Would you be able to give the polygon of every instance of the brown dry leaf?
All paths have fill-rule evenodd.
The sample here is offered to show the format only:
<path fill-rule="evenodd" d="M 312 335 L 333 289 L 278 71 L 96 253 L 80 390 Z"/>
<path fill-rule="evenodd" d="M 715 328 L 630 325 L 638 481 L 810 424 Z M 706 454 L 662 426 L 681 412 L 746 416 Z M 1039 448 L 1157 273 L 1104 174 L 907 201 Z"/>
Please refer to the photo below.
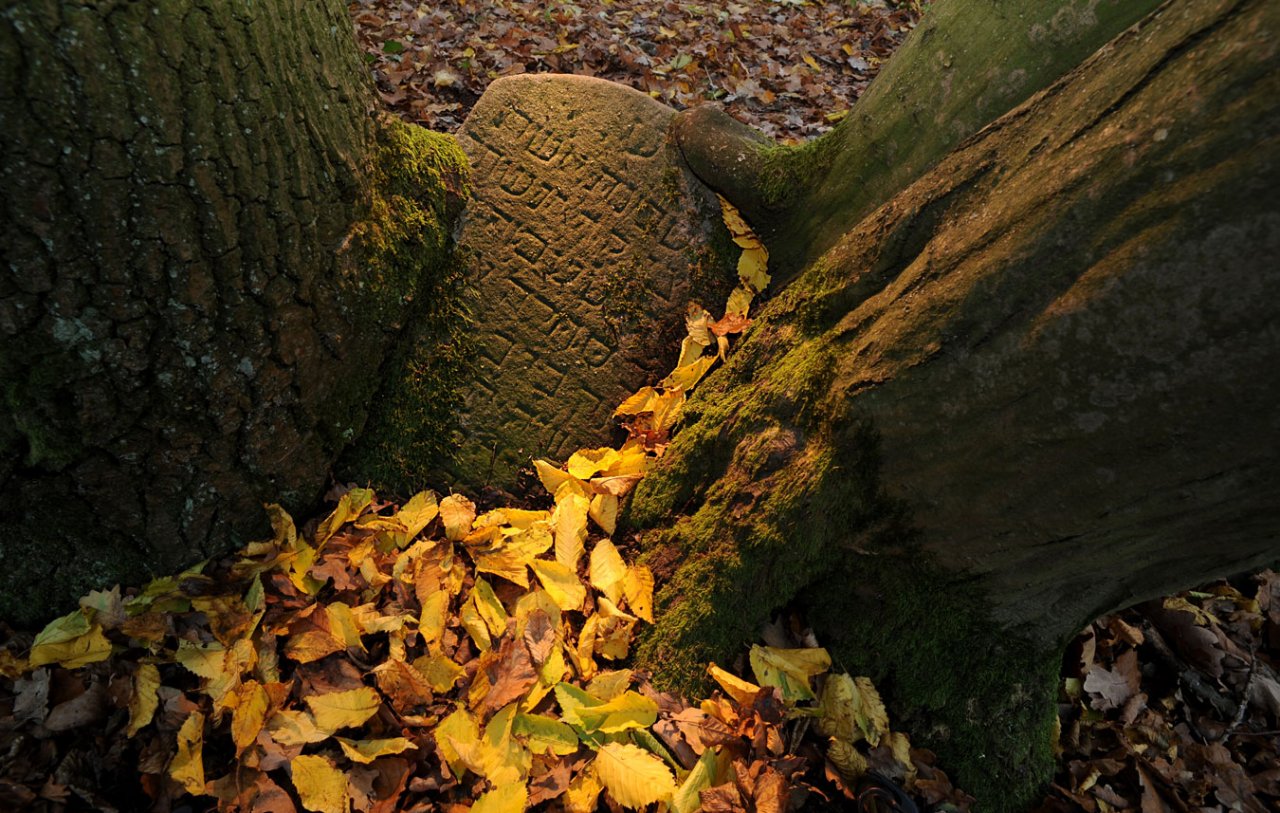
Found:
<path fill-rule="evenodd" d="M 1137 691 L 1140 683 L 1136 651 L 1129 650 L 1116 659 L 1114 670 L 1109 670 L 1096 666 L 1086 675 L 1083 686 L 1085 690 L 1095 696 L 1094 707 L 1104 711 L 1123 707 Z"/>
<path fill-rule="evenodd" d="M 539 678 L 523 638 L 508 637 L 503 639 L 495 661 L 487 670 L 491 686 L 480 707 L 481 712 L 492 712 L 524 696 Z"/>
<path fill-rule="evenodd" d="M 423 672 L 414 666 L 397 659 L 390 659 L 376 666 L 372 671 L 379 689 L 396 711 L 402 714 L 410 714 L 420 707 L 428 705 L 431 701 L 433 696 L 431 683 Z"/>

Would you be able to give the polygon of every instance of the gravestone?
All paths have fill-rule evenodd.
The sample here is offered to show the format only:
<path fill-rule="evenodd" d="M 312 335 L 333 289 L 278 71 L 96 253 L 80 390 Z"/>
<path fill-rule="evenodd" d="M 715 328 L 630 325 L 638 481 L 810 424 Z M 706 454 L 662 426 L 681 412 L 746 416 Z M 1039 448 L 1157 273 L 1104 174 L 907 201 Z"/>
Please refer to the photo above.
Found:
<path fill-rule="evenodd" d="M 632 391 L 659 380 L 673 365 L 684 330 L 684 309 L 691 299 L 714 309 L 732 287 L 733 271 L 726 254 L 709 248 L 721 227 L 715 197 L 689 173 L 667 131 L 674 110 L 633 89 L 585 76 L 524 75 L 500 79 L 489 86 L 463 125 L 458 137 L 472 164 L 472 194 L 460 226 L 459 243 L 474 295 L 475 373 L 465 395 L 455 473 L 464 484 L 508 486 L 533 456 L 562 460 L 579 448 L 609 443 L 614 437 L 612 411 Z"/>

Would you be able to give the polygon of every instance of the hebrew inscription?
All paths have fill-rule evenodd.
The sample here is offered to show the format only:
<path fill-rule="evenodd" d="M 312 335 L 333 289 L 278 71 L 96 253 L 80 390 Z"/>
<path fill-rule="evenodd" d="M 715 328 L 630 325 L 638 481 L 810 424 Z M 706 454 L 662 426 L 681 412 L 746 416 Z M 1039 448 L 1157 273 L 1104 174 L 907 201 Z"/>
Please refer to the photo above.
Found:
<path fill-rule="evenodd" d="M 728 291 L 729 269 L 715 270 L 705 250 L 717 210 L 713 196 L 689 174 L 666 132 L 673 110 L 630 88 L 589 77 L 540 75 L 503 78 L 490 85 L 465 122 L 458 137 L 472 164 L 473 194 L 464 215 L 459 239 L 476 299 L 477 359 L 462 418 L 463 434 L 457 473 L 465 483 L 506 486 L 533 455 L 561 460 L 578 448 L 610 441 L 612 409 L 634 390 L 661 377 L 674 360 L 688 300 L 709 302 Z"/>

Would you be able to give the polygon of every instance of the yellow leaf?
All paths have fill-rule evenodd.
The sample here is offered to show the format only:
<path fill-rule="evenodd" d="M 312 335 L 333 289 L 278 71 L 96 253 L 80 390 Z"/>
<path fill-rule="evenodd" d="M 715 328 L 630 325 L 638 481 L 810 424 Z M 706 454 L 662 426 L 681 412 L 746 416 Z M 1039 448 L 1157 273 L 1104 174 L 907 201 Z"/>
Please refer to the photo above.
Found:
<path fill-rule="evenodd" d="M 602 787 L 592 768 L 588 765 L 588 769 L 580 772 L 572 779 L 565 794 L 565 807 L 569 813 L 594 813 L 598 806 L 598 798 Z"/>
<path fill-rule="evenodd" d="M 608 495 L 616 498 L 625 496 L 643 476 L 641 473 L 628 475 L 593 478 L 590 483 L 598 496 Z"/>
<path fill-rule="evenodd" d="M 634 745 L 610 742 L 602 745 L 593 763 L 596 774 L 605 789 L 616 802 L 625 807 L 636 809 L 660 801 L 670 801 L 675 790 L 674 779 L 669 769 L 658 757 Z"/>
<path fill-rule="evenodd" d="M 740 255 L 737 268 L 740 280 L 748 287 L 757 293 L 764 290 L 769 284 L 771 277 L 767 271 L 767 250 L 762 247 L 747 249 Z"/>
<path fill-rule="evenodd" d="M 649 568 L 645 566 L 630 566 L 623 582 L 623 590 L 628 606 L 635 615 L 649 623 L 654 623 L 653 610 L 653 600 L 654 578 Z"/>
<path fill-rule="evenodd" d="M 702 356 L 690 364 L 676 369 L 661 382 L 661 386 L 668 389 L 678 389 L 686 392 L 692 390 L 695 386 L 718 359 L 714 356 Z"/>
<path fill-rule="evenodd" d="M 818 721 L 818 728 L 823 734 L 851 743 L 855 743 L 865 737 L 872 746 L 878 745 L 881 738 L 889 733 L 888 715 L 878 693 L 869 678 L 863 677 L 853 678 L 846 674 L 833 674 L 826 679 L 820 702 L 821 716 Z"/>
<path fill-rule="evenodd" d="M 812 55 L 805 53 L 802 57 L 803 60 L 814 72 L 821 73 L 821 68 Z"/>
<path fill-rule="evenodd" d="M 616 522 L 618 510 L 618 498 L 611 494 L 596 494 L 591 500 L 589 510 L 589 517 L 607 534 L 612 535 L 616 528 Z"/>
<path fill-rule="evenodd" d="M 584 550 L 584 544 L 587 534 L 587 520 L 589 509 L 589 500 L 584 495 L 562 491 L 558 493 L 552 519 L 556 560 L 576 572 L 579 560 Z"/>
<path fill-rule="evenodd" d="M 269 697 L 265 688 L 256 681 L 250 680 L 241 685 L 235 694 L 235 704 L 232 711 L 231 734 L 238 754 L 255 741 L 264 724 L 269 705 Z"/>
<path fill-rule="evenodd" d="M 679 418 L 686 399 L 685 391 L 681 390 L 675 390 L 664 393 L 655 406 L 651 423 L 654 430 L 663 431 L 671 428 Z"/>
<path fill-rule="evenodd" d="M 560 645 L 555 645 L 545 661 L 539 669 L 539 683 L 530 693 L 527 706 L 531 708 L 536 706 L 535 700 L 541 700 L 552 687 L 562 680 L 569 670 Z"/>
<path fill-rule="evenodd" d="M 583 728 L 587 732 L 615 733 L 636 728 L 649 728 L 656 720 L 658 709 L 656 702 L 634 691 L 628 690 L 609 701 L 598 705 L 581 707 L 575 712 Z"/>
<path fill-rule="evenodd" d="M 306 595 L 314 596 L 324 584 L 309 575 L 309 570 L 315 562 L 318 551 L 303 541 L 299 541 L 295 548 L 293 557 L 289 562 L 289 568 L 288 575 L 290 580 L 299 591 Z"/>
<path fill-rule="evenodd" d="M 419 631 L 428 647 L 432 649 L 440 643 L 444 632 L 447 619 L 449 596 L 446 592 L 440 590 L 431 594 L 423 601 L 419 625 Z"/>
<path fill-rule="evenodd" d="M 349 809 L 346 774 L 337 767 L 329 758 L 318 755 L 302 755 L 294 758 L 290 763 L 293 785 L 296 790 L 304 808 L 315 813 L 346 813 Z"/>
<path fill-rule="evenodd" d="M 417 749 L 416 745 L 406 738 L 402 737 L 382 739 L 360 740 L 355 740 L 339 737 L 334 737 L 346 755 L 351 761 L 367 764 L 382 756 L 398 754 L 411 749 Z"/>
<path fill-rule="evenodd" d="M 781 689 L 784 700 L 791 701 L 817 699 L 810 686 L 810 679 L 828 671 L 831 665 L 830 655 L 823 648 L 807 648 L 785 649 L 753 645 L 750 651 L 750 662 L 757 681 L 763 686 L 773 686 Z"/>
<path fill-rule="evenodd" d="M 462 777 L 467 768 L 458 749 L 466 750 L 478 747 L 480 740 L 480 730 L 476 719 L 464 707 L 460 706 L 438 725 L 434 733 L 438 750 L 448 764 L 451 772 L 458 777 Z"/>
<path fill-rule="evenodd" d="M 317 527 L 315 538 L 317 545 L 323 545 L 342 525 L 355 519 L 368 507 L 372 500 L 373 493 L 370 489 L 356 488 L 347 492 L 340 497 L 338 505 L 330 515 Z"/>
<path fill-rule="evenodd" d="M 868 764 L 865 758 L 851 743 L 841 739 L 831 738 L 828 747 L 828 757 L 844 779 L 851 784 L 857 782 L 868 770 Z"/>
<path fill-rule="evenodd" d="M 472 638 L 480 652 L 486 652 L 492 648 L 492 641 L 488 626 L 478 608 L 474 589 L 458 610 L 458 617 L 463 627 Z"/>
<path fill-rule="evenodd" d="M 284 655 L 300 664 L 314 662 L 342 649 L 342 644 L 333 637 L 327 630 L 319 629 L 309 629 L 291 636 L 285 643 L 284 650 Z"/>
<path fill-rule="evenodd" d="M 622 694 L 630 683 L 633 673 L 629 668 L 620 670 L 611 670 L 599 673 L 589 682 L 587 692 L 605 702 L 609 701 Z"/>
<path fill-rule="evenodd" d="M 436 494 L 430 490 L 426 490 L 417 494 L 406 503 L 397 513 L 394 517 L 405 527 L 404 540 L 397 546 L 402 547 L 414 539 L 439 513 L 439 508 Z"/>
<path fill-rule="evenodd" d="M 342 602 L 334 602 L 324 606 L 325 613 L 329 627 L 335 639 L 339 641 L 343 648 L 352 648 L 362 652 L 366 650 L 361 640 L 362 630 L 350 607 Z"/>
<path fill-rule="evenodd" d="M 169 765 L 169 775 L 189 793 L 193 795 L 205 795 L 205 778 L 202 760 L 204 715 L 197 711 L 192 711 L 178 730 L 176 751 Z"/>
<path fill-rule="evenodd" d="M 614 603 L 620 602 L 623 591 L 622 583 L 627 573 L 627 566 L 610 539 L 601 539 L 593 548 L 590 559 L 589 572 L 590 583 Z"/>
<path fill-rule="evenodd" d="M 127 737 L 131 737 L 151 722 L 158 705 L 158 689 L 160 685 L 160 678 L 157 665 L 142 662 L 134 676 L 134 693 L 130 700 L 129 707 L 130 717 L 126 733 Z"/>
<path fill-rule="evenodd" d="M 748 288 L 742 285 L 738 285 L 731 293 L 727 301 L 725 311 L 726 315 L 732 315 L 745 317 L 749 312 L 750 305 L 754 297 L 754 293 Z"/>
<path fill-rule="evenodd" d="M 730 233 L 735 236 L 753 233 L 750 228 L 742 217 L 738 209 L 722 196 L 717 193 L 717 198 L 722 210 L 722 219 Z"/>
<path fill-rule="evenodd" d="M 564 483 L 574 481 L 573 477 L 548 461 L 542 460 L 534 460 L 534 466 L 542 484 L 550 494 L 555 495 L 559 489 Z"/>
<path fill-rule="evenodd" d="M 674 795 L 672 801 L 672 809 L 677 813 L 697 813 L 701 806 L 700 792 L 713 786 L 717 770 L 717 755 L 714 748 L 705 748 L 701 756 Z"/>
<path fill-rule="evenodd" d="M 477 610 L 494 638 L 500 637 L 505 631 L 508 619 L 508 615 L 490 585 L 483 578 L 476 578 L 472 593 Z"/>
<path fill-rule="evenodd" d="M 618 458 L 618 451 L 609 447 L 580 450 L 571 455 L 566 464 L 566 469 L 571 476 L 579 480 L 587 480 L 604 470 Z"/>
<path fill-rule="evenodd" d="M 652 403 L 658 396 L 658 391 L 653 387 L 645 386 L 622 402 L 614 412 L 614 417 L 639 414 L 643 412 L 652 411 Z"/>
<path fill-rule="evenodd" d="M 514 738 L 512 730 L 518 703 L 513 702 L 496 713 L 485 727 L 478 751 L 479 764 L 472 767 L 495 785 L 525 781 L 532 763 L 532 754 Z"/>
<path fill-rule="evenodd" d="M 534 560 L 530 564 L 545 591 L 561 611 L 573 611 L 581 609 L 586 597 L 586 589 L 577 576 L 575 571 L 558 561 Z"/>
<path fill-rule="evenodd" d="M 308 744 L 322 741 L 330 736 L 332 732 L 323 731 L 317 727 L 314 717 L 308 712 L 301 710 L 280 710 L 268 720 L 267 728 L 273 740 L 281 745 L 292 746 Z"/>
<path fill-rule="evenodd" d="M 700 343 L 690 336 L 686 336 L 682 341 L 680 352 L 676 365 L 676 369 L 687 367 L 703 356 L 705 350 L 709 345 L 709 341 Z M 648 405 L 647 411 L 658 411 L 658 395 Z"/>
<path fill-rule="evenodd" d="M 712 662 L 708 667 L 708 673 L 734 701 L 740 705 L 749 705 L 753 700 L 760 687 L 744 680 L 722 669 Z"/>
<path fill-rule="evenodd" d="M 906 772 L 904 784 L 910 785 L 916 776 L 917 770 L 910 754 L 911 747 L 909 740 L 906 735 L 899 732 L 892 732 L 889 736 L 889 745 L 895 759 Z"/>
<path fill-rule="evenodd" d="M 593 656 L 594 656 L 597 633 L 600 626 L 600 617 L 593 614 L 585 620 L 579 634 L 578 645 L 570 650 L 573 660 L 573 665 L 582 679 L 589 680 L 597 671 Z"/>
<path fill-rule="evenodd" d="M 317 728 L 332 733 L 342 728 L 360 726 L 377 712 L 381 702 L 378 692 L 370 687 L 364 686 L 352 690 L 307 696 L 305 701 L 314 716 Z"/>
<path fill-rule="evenodd" d="M 601 657 L 616 660 L 627 656 L 636 621 L 634 617 L 620 611 L 604 596 L 599 598 L 600 613 L 595 617 L 597 621 L 594 649 Z"/>
<path fill-rule="evenodd" d="M 516 603 L 514 614 L 516 621 L 516 632 L 520 635 L 524 635 L 530 617 L 536 610 L 546 614 L 552 628 L 556 632 L 561 632 L 562 617 L 560 609 L 547 591 L 542 589 L 535 589 L 519 597 Z"/>
<path fill-rule="evenodd" d="M 106 638 L 99 624 L 90 623 L 86 611 L 78 609 L 72 613 L 50 622 L 35 638 L 28 660 L 28 668 L 33 669 L 44 664 L 55 663 L 71 669 L 106 659 L 111 653 L 111 644 Z"/>
<path fill-rule="evenodd" d="M 12 651 L 5 649 L 0 649 L 0 675 L 14 681 L 30 670 L 29 669 L 26 659 L 16 656 Z"/>
<path fill-rule="evenodd" d="M 438 653 L 417 658 L 412 665 L 422 673 L 435 692 L 443 694 L 451 690 L 457 682 L 466 673 L 464 668 L 442 653 Z"/>
<path fill-rule="evenodd" d="M 186 669 L 203 678 L 210 680 L 218 679 L 223 676 L 226 651 L 221 644 L 214 642 L 202 645 L 182 638 L 175 654 L 175 660 Z"/>
<path fill-rule="evenodd" d="M 508 783 L 482 794 L 471 808 L 472 813 L 523 813 L 528 799 L 527 787 L 522 783 Z"/>
<path fill-rule="evenodd" d="M 470 500 L 460 495 L 451 495 L 442 500 L 439 505 L 439 513 L 444 527 L 446 538 L 451 541 L 459 541 L 471 530 L 472 524 L 476 517 L 476 507 Z"/>

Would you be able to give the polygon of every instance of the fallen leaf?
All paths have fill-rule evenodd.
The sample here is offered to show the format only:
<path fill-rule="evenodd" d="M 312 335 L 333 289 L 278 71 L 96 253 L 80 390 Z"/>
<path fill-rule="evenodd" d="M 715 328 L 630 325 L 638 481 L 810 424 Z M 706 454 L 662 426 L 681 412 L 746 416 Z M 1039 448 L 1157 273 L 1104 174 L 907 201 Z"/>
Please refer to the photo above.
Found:
<path fill-rule="evenodd" d="M 665 764 L 657 757 L 633 745 L 609 742 L 601 746 L 593 763 L 596 775 L 604 788 L 617 803 L 625 807 L 636 809 L 655 802 L 670 800 L 675 792 L 674 778 Z"/>
<path fill-rule="evenodd" d="M 348 813 L 347 776 L 329 758 L 319 755 L 303 755 L 295 758 L 290 765 L 293 785 L 297 792 L 304 808 L 315 813 Z"/>
<path fill-rule="evenodd" d="M 203 763 L 203 737 L 204 715 L 197 711 L 192 711 L 178 730 L 176 750 L 169 766 L 169 776 L 177 782 L 191 795 L 205 795 L 205 777 Z"/>
<path fill-rule="evenodd" d="M 360 726 L 376 713 L 381 704 L 377 691 L 369 687 L 361 687 L 355 689 L 305 697 L 305 701 L 314 718 L 317 728 L 332 733 L 342 728 Z"/>
<path fill-rule="evenodd" d="M 335 737 L 345 755 L 353 761 L 363 764 L 369 764 L 379 757 L 397 754 L 418 748 L 415 744 L 406 738 L 402 737 L 379 739 L 355 740 L 339 737 Z"/>

